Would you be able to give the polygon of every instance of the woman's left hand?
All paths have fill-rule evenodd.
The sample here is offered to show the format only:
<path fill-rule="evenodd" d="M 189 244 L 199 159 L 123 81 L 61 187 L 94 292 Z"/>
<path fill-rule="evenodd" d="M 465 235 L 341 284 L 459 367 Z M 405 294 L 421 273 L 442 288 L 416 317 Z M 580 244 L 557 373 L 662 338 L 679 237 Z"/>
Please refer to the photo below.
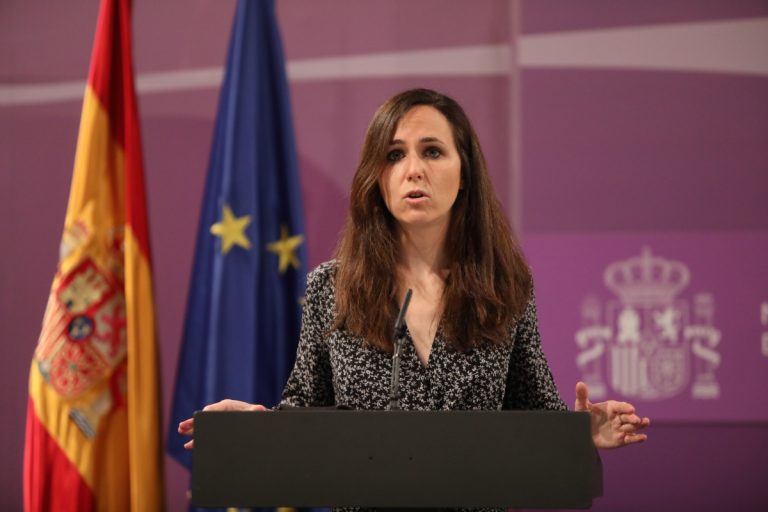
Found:
<path fill-rule="evenodd" d="M 577 382 L 576 391 L 575 411 L 586 411 L 590 413 L 591 421 L 591 432 L 594 445 L 598 448 L 608 449 L 617 448 L 631 444 L 643 442 L 647 439 L 647 435 L 638 432 L 650 425 L 649 418 L 636 416 L 634 406 L 626 402 L 621 402 L 613 400 L 597 403 L 591 403 L 588 398 L 588 387 L 582 382 Z"/>

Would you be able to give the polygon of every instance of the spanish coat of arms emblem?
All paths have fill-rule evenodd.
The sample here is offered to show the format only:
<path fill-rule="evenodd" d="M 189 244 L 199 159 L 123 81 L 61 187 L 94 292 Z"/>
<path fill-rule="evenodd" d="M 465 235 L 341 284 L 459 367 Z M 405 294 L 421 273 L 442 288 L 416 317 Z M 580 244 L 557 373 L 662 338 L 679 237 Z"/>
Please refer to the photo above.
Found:
<path fill-rule="evenodd" d="M 722 356 L 716 350 L 721 340 L 721 332 L 713 325 L 715 306 L 713 295 L 705 293 L 696 294 L 691 301 L 680 295 L 690 282 L 690 271 L 684 263 L 654 256 L 648 247 L 638 256 L 609 264 L 603 273 L 604 283 L 617 296 L 604 302 L 593 296 L 584 299 L 581 310 L 582 326 L 576 333 L 575 340 L 580 350 L 576 362 L 593 396 L 601 399 L 608 395 L 608 387 L 624 396 L 649 401 L 666 399 L 683 392 L 690 383 L 691 395 L 693 399 L 717 399 L 720 393 L 716 372 Z"/>

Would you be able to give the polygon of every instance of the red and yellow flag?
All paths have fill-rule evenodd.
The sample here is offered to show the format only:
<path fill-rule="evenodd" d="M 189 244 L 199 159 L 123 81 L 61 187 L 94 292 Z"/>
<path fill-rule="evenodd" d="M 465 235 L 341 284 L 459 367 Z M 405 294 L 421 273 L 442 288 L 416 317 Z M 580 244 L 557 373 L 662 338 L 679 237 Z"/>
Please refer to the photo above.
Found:
<path fill-rule="evenodd" d="M 30 372 L 24 471 L 25 511 L 152 511 L 164 509 L 158 362 L 141 144 L 133 79 L 130 0 L 102 0 L 81 118 L 73 176 L 60 249 L 60 255 Z"/>

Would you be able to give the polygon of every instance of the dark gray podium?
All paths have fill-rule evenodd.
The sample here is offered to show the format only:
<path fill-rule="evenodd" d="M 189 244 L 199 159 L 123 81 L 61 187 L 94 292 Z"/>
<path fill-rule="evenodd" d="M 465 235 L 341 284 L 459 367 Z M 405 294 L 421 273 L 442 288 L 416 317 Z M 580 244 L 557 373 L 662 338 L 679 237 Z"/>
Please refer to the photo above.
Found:
<path fill-rule="evenodd" d="M 461 507 L 589 508 L 602 475 L 595 469 L 598 461 L 590 436 L 589 416 L 585 413 L 534 411 L 463 411 L 441 412 L 308 410 L 269 412 L 199 412 L 195 414 L 195 447 L 193 452 L 192 505 L 202 507 L 296 506 L 357 506 L 382 508 Z"/>

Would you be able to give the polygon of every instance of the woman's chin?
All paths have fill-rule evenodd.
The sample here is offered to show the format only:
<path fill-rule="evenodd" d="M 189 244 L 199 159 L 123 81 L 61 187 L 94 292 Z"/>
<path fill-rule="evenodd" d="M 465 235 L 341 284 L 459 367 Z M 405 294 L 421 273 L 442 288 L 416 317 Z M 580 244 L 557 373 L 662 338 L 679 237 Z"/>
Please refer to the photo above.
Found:
<path fill-rule="evenodd" d="M 449 219 L 436 217 L 425 213 L 410 212 L 412 213 L 403 216 L 397 219 L 401 227 L 405 229 L 423 229 L 432 228 L 439 229 L 447 225 Z"/>

